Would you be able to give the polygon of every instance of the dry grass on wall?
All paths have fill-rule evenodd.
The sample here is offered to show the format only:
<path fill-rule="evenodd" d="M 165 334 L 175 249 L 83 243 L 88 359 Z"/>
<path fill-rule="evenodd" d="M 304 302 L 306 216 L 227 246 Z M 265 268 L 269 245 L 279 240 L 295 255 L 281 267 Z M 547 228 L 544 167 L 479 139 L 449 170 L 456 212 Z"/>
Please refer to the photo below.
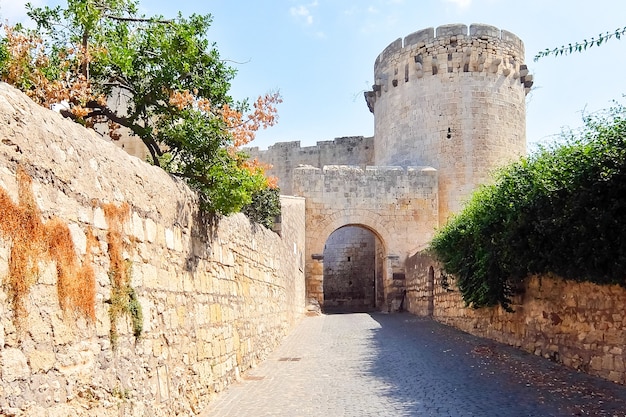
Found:
<path fill-rule="evenodd" d="M 86 260 L 81 267 L 77 256 L 69 228 L 61 219 L 53 218 L 44 223 L 32 192 L 32 180 L 22 167 L 18 166 L 17 173 L 18 195 L 19 203 L 15 204 L 5 190 L 0 187 L 0 237 L 10 244 L 8 275 L 5 280 L 8 288 L 8 296 L 13 309 L 15 326 L 20 329 L 22 320 L 28 313 L 24 300 L 37 280 L 39 273 L 39 262 L 44 261 L 54 261 L 56 265 L 59 304 L 64 312 L 75 311 L 83 315 L 91 321 L 95 320 L 95 278 L 91 263 Z M 88 254 L 92 247 L 88 244 Z M 94 238 L 87 241 L 94 242 Z"/>
<path fill-rule="evenodd" d="M 125 243 L 123 232 L 123 224 L 129 219 L 130 207 L 126 202 L 119 206 L 112 204 L 103 204 L 102 206 L 109 229 L 107 234 L 108 246 L 108 253 L 110 261 L 109 275 L 111 282 L 111 293 L 109 314 L 111 323 L 110 334 L 112 346 L 116 347 L 118 337 L 117 322 L 122 316 L 130 317 L 134 335 L 136 339 L 141 335 L 143 328 L 143 319 L 141 307 L 135 291 L 131 285 L 132 262 L 124 258 L 124 250 L 129 249 L 129 244 Z"/>
<path fill-rule="evenodd" d="M 52 219 L 47 226 L 49 230 L 49 248 L 52 258 L 56 261 L 58 281 L 57 287 L 60 306 L 65 311 L 73 309 L 83 314 L 91 320 L 95 320 L 95 274 L 91 262 L 84 261 L 82 266 L 78 266 L 76 257 L 70 233 L 66 225 L 58 219 Z M 87 230 L 87 256 L 91 256 L 92 248 L 97 245 L 91 229 Z"/>

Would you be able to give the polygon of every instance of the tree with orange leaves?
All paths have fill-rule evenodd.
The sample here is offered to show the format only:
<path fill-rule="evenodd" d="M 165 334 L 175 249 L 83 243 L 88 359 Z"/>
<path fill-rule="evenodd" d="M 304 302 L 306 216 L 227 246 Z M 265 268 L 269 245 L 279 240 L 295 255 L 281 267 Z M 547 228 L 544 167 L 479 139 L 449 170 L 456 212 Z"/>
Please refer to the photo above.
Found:
<path fill-rule="evenodd" d="M 240 148 L 253 140 L 258 129 L 270 127 L 276 122 L 277 106 L 281 101 L 279 93 L 267 94 L 254 102 L 251 111 L 247 101 L 235 102 L 229 94 L 230 83 L 236 72 L 222 60 L 216 46 L 205 37 L 212 20 L 211 16 L 193 15 L 187 18 L 179 14 L 174 20 L 161 17 L 146 17 L 138 14 L 138 3 L 134 0 L 67 0 L 67 7 L 29 8 L 29 15 L 37 25 L 32 32 L 20 27 L 4 27 L 4 37 L 0 41 L 0 79 L 16 86 L 42 105 L 61 104 L 62 114 L 88 127 L 104 125 L 112 139 L 119 138 L 119 129 L 126 129 L 141 139 L 147 148 L 153 163 L 182 178 L 199 193 L 202 208 L 210 213 L 227 214 L 237 211 L 251 204 L 254 196 L 276 188 L 275 183 L 264 175 L 264 166 L 249 160 Z M 276 214 L 275 206 L 266 211 Z"/>

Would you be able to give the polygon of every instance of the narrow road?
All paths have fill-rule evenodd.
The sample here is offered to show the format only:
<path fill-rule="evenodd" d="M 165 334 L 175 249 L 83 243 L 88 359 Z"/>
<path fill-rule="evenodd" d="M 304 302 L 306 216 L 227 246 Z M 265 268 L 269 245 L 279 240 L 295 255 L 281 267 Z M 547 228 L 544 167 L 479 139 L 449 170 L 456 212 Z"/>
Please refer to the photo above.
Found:
<path fill-rule="evenodd" d="M 478 338 L 442 325 L 432 320 L 407 314 L 356 313 L 308 317 L 287 337 L 282 345 L 260 366 L 246 373 L 242 382 L 235 384 L 219 395 L 203 413 L 202 417 L 252 416 L 319 417 L 412 416 L 474 416 L 478 417 L 557 416 L 593 416 L 626 417 L 626 387 L 573 371 L 555 363 L 485 339 Z"/>

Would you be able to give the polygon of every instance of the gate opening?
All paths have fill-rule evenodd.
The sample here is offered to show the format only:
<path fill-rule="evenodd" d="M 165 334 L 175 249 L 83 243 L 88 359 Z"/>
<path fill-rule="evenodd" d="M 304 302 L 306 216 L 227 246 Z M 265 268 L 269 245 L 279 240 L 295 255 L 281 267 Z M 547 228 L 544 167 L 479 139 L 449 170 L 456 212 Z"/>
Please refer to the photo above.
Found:
<path fill-rule="evenodd" d="M 324 249 L 323 286 L 324 295 L 323 308 L 324 312 L 355 312 L 372 311 L 380 308 L 384 300 L 382 281 L 384 248 L 379 238 L 369 229 L 359 226 L 345 226 L 334 231 L 328 238 Z"/>

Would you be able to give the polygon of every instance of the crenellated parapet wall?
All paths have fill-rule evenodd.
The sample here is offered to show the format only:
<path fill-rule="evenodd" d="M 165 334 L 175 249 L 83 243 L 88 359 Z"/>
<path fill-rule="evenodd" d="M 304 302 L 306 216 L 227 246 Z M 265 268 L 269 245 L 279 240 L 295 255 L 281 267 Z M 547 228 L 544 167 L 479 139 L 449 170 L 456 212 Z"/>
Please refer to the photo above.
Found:
<path fill-rule="evenodd" d="M 300 141 L 284 142 L 269 146 L 267 150 L 261 150 L 257 147 L 248 148 L 247 151 L 252 158 L 256 158 L 272 166 L 267 173 L 278 178 L 281 193 L 288 195 L 292 194 L 293 170 L 302 165 L 308 165 L 320 168 L 331 164 L 364 166 L 373 164 L 374 146 L 373 137 L 352 136 L 335 138 L 334 140 L 317 142 L 315 146 L 302 147 Z"/>
<path fill-rule="evenodd" d="M 493 26 L 481 24 L 473 24 L 469 26 L 463 24 L 442 25 L 436 28 L 427 28 L 397 39 L 384 49 L 377 58 L 374 65 L 375 83 L 371 92 L 366 93 L 367 102 L 372 112 L 377 97 L 389 91 L 390 88 L 396 88 L 425 77 L 455 73 L 484 74 L 497 74 L 520 84 L 527 94 L 533 84 L 533 78 L 524 62 L 524 45 L 520 38 L 508 31 Z"/>

